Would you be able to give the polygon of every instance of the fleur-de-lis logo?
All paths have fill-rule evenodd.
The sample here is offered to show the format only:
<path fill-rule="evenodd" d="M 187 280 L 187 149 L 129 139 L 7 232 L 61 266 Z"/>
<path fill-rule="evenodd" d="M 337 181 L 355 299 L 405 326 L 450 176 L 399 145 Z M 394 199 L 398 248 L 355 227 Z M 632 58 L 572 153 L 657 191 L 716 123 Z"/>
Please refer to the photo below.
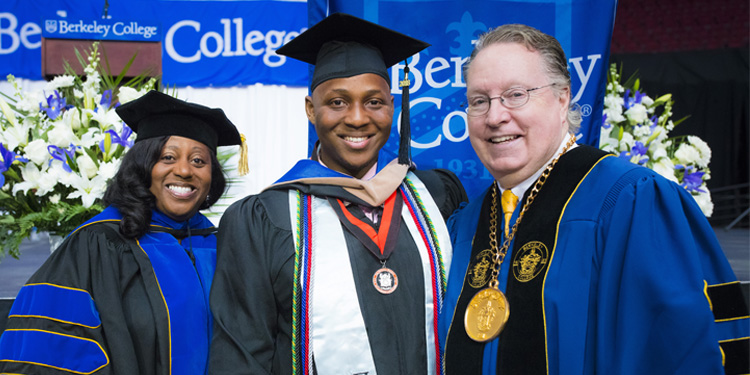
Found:
<path fill-rule="evenodd" d="M 451 22 L 446 28 L 446 34 L 452 31 L 456 31 L 459 35 L 452 40 L 458 43 L 457 48 L 453 42 L 450 48 L 450 53 L 457 56 L 468 56 L 474 48 L 472 42 L 477 38 L 478 34 L 487 30 L 487 26 L 480 22 L 475 22 L 471 14 L 467 11 L 462 16 L 460 22 Z"/>

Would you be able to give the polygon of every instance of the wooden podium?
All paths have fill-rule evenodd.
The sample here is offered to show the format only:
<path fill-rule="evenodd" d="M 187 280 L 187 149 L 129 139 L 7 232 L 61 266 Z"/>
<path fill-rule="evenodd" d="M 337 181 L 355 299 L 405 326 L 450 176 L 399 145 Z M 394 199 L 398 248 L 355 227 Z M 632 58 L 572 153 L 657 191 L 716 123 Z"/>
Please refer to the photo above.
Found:
<path fill-rule="evenodd" d="M 116 76 L 121 73 L 128 61 L 136 54 L 136 57 L 125 76 L 134 77 L 142 74 L 151 77 L 160 77 L 162 73 L 162 42 L 157 42 L 99 40 L 100 64 L 105 72 L 109 63 L 109 75 Z M 83 68 L 79 62 L 75 52 L 77 49 L 81 56 L 85 59 L 95 40 L 67 39 L 55 39 L 42 37 L 41 53 L 42 63 L 42 74 L 45 79 L 50 79 L 57 75 L 65 74 L 65 60 L 80 76 L 83 72 Z"/>

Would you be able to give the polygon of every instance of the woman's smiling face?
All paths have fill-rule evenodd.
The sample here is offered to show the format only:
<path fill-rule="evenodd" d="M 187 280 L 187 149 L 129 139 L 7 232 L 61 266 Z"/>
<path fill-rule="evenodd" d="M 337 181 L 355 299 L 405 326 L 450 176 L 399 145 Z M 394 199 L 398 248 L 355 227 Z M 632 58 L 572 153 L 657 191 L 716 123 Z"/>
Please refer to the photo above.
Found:
<path fill-rule="evenodd" d="M 211 183 L 211 150 L 203 143 L 187 138 L 179 136 L 171 136 L 162 149 L 160 157 L 152 169 L 150 190 L 156 199 L 156 208 L 160 211 L 176 221 L 184 221 L 196 214 L 208 195 Z"/>

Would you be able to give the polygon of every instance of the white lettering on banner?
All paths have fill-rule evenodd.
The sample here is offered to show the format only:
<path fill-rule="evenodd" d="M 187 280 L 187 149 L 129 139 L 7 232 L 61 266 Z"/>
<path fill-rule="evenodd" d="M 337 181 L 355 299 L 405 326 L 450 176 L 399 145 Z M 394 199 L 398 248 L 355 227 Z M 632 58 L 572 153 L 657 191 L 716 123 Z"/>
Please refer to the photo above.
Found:
<path fill-rule="evenodd" d="M 239 56 L 243 56 L 247 54 L 243 47 L 243 42 L 242 38 L 236 38 L 236 50 L 235 55 Z M 236 35 L 242 35 L 243 31 L 243 18 L 236 18 L 232 20 L 235 24 Z M 222 24 L 224 21 L 222 19 Z"/>
<path fill-rule="evenodd" d="M 0 55 L 13 53 L 18 49 L 21 44 L 28 49 L 41 48 L 41 40 L 38 42 L 32 42 L 28 39 L 35 35 L 41 35 L 41 27 L 38 25 L 32 22 L 25 23 L 20 30 L 20 35 L 16 32 L 16 28 L 18 25 L 18 20 L 12 13 L 6 12 L 2 12 L 0 15 L 0 25 L 4 24 L 4 20 L 8 21 L 8 27 L 4 28 L 0 27 Z M 7 35 L 10 39 L 10 45 L 6 47 L 1 41 L 8 39 L 3 37 Z"/>
<path fill-rule="evenodd" d="M 192 55 L 181 55 L 175 48 L 175 39 L 178 32 L 190 32 L 201 33 L 201 23 L 193 20 L 183 20 L 171 25 L 165 36 L 165 51 L 172 59 L 180 63 L 192 63 L 198 61 L 204 56 L 208 58 L 253 56 L 258 57 L 262 55 L 264 64 L 270 67 L 279 67 L 285 63 L 287 57 L 276 55 L 275 50 L 307 29 L 303 28 L 299 31 L 270 30 L 265 33 L 258 30 L 244 31 L 244 20 L 238 17 L 231 19 L 222 17 L 219 21 L 222 26 L 221 33 L 212 30 L 200 36 L 198 45 Z M 453 88 L 466 88 L 462 73 L 463 66 L 468 58 L 455 56 L 449 57 L 435 57 L 421 64 L 421 54 L 416 53 L 410 62 L 411 80 L 410 93 L 418 93 L 424 84 L 429 88 L 442 89 L 449 85 Z M 19 28 L 18 20 L 14 14 L 7 12 L 0 12 L 0 55 L 15 53 L 21 45 L 28 49 L 41 48 L 41 38 L 37 41 L 33 41 L 35 36 L 41 36 L 42 30 L 38 24 L 29 21 Z M 56 34 L 77 33 L 99 34 L 105 36 L 111 32 L 116 36 L 139 35 L 147 39 L 158 34 L 158 27 L 142 25 L 134 21 L 109 24 L 101 24 L 95 20 L 89 23 L 82 21 L 70 22 L 66 20 L 57 20 Z M 584 56 L 569 58 L 569 68 L 572 77 L 578 78 L 580 85 L 572 99 L 583 107 L 588 104 L 580 102 L 596 67 L 602 60 L 602 54 L 593 54 L 585 56 L 588 61 L 587 67 L 583 62 Z M 400 93 L 398 82 L 402 77 L 404 65 L 400 63 L 391 67 L 391 92 L 395 95 Z M 466 140 L 465 132 L 460 137 L 444 130 L 443 134 L 452 142 Z M 414 147 L 427 148 L 439 145 L 442 139 L 438 137 L 434 141 L 424 144 L 415 142 Z M 439 103 L 431 99 L 416 103 L 433 103 L 439 107 Z M 446 114 L 447 118 L 455 117 L 455 114 Z M 449 129 L 444 121 L 443 128 Z"/>
<path fill-rule="evenodd" d="M 222 51 L 222 38 L 220 34 L 216 32 L 211 31 L 204 34 L 200 41 L 200 49 L 206 57 L 212 58 L 218 56 Z M 208 39 L 215 39 L 216 49 L 215 51 L 210 51 L 208 48 Z"/>
<path fill-rule="evenodd" d="M 255 57 L 262 55 L 264 64 L 270 67 L 278 67 L 285 63 L 286 57 L 275 54 L 277 49 L 298 35 L 307 28 L 303 28 L 300 32 L 290 31 L 269 30 L 266 34 L 254 29 L 244 34 L 243 19 L 239 18 L 230 19 L 223 18 L 219 21 L 223 25 L 222 29 L 223 35 L 215 31 L 209 31 L 201 36 L 199 46 L 195 53 L 189 56 L 180 55 L 176 50 L 174 43 L 176 33 L 185 27 L 190 28 L 199 33 L 201 29 L 201 23 L 193 20 L 182 20 L 171 26 L 167 32 L 165 39 L 165 47 L 168 55 L 177 62 L 184 63 L 192 63 L 200 60 L 202 56 L 213 58 L 219 56 L 226 57 L 245 56 L 250 55 Z"/>
<path fill-rule="evenodd" d="M 417 105 L 423 103 L 431 103 L 435 105 L 439 110 L 441 106 L 441 99 L 432 97 L 420 97 L 410 102 L 410 113 L 412 108 L 413 108 Z M 440 145 L 442 136 L 438 135 L 434 141 L 425 144 L 421 144 L 417 142 L 412 139 L 411 142 L 412 147 L 416 148 L 425 149 L 436 147 Z M 397 123 L 401 124 L 401 114 L 399 114 L 398 122 Z M 399 133 L 400 135 L 400 128 Z"/>
<path fill-rule="evenodd" d="M 468 58 L 453 57 L 448 60 L 442 57 L 436 57 L 430 60 L 425 64 L 424 73 L 420 70 L 420 54 L 418 53 L 412 56 L 412 60 L 409 64 L 412 82 L 411 84 L 410 93 L 415 93 L 421 88 L 423 80 L 430 88 L 437 89 L 444 88 L 450 83 L 452 87 L 466 88 L 462 75 L 462 67 Z M 442 142 L 443 136 L 448 141 L 456 143 L 464 141 L 468 138 L 468 125 L 466 113 L 462 111 L 454 111 L 444 115 L 441 128 L 441 133 L 436 136 L 434 140 L 424 143 L 420 143 L 414 140 L 410 141 L 413 148 L 427 149 L 439 146 Z M 582 96 L 597 63 L 601 58 L 601 54 L 587 55 L 587 58 L 590 62 L 586 73 L 580 64 L 584 57 L 577 57 L 569 59 L 581 83 L 579 88 L 572 102 L 578 102 Z M 391 69 L 391 94 L 400 94 L 401 90 L 398 85 L 398 81 L 402 79 L 404 64 L 396 64 Z M 433 97 L 419 97 L 410 101 L 410 109 L 422 104 L 432 104 L 440 111 L 442 99 Z M 454 67 L 453 76 L 439 82 L 435 79 L 434 75 L 449 68 L 450 66 Z M 458 122 L 452 122 L 455 128 L 451 129 L 451 121 L 457 117 Z M 579 103 L 584 108 L 591 105 Z M 400 114 L 399 114 L 398 123 L 400 123 Z"/>
<path fill-rule="evenodd" d="M 247 53 L 253 56 L 260 56 L 264 52 L 264 48 L 254 48 L 254 44 L 263 41 L 265 37 L 263 33 L 257 30 L 251 30 L 246 36 L 244 42 L 244 46 Z"/>
<path fill-rule="evenodd" d="M 91 24 L 84 23 L 82 19 L 77 23 L 70 23 L 65 20 L 59 20 L 59 34 L 77 33 L 96 34 L 101 34 L 103 38 L 108 35 L 111 25 L 103 25 L 99 24 L 94 20 Z"/>
<path fill-rule="evenodd" d="M 118 36 L 129 35 L 140 35 L 149 40 L 151 37 L 156 35 L 158 28 L 155 26 L 142 26 L 135 22 L 131 22 L 127 24 L 120 22 L 116 22 L 113 27 L 113 33 Z"/>
<path fill-rule="evenodd" d="M 462 68 L 464 63 L 468 60 L 468 57 L 464 58 L 458 57 L 453 57 L 449 60 L 454 63 L 455 70 L 454 71 L 455 76 L 454 81 L 451 86 L 454 87 L 466 87 L 466 85 L 463 81 Z"/>
<path fill-rule="evenodd" d="M 14 32 L 18 22 L 14 15 L 10 13 L 0 13 L 0 21 L 6 18 L 9 22 L 8 29 L 0 29 L 0 54 L 6 54 L 13 53 L 18 47 L 20 43 L 20 37 Z M 2 44 L 3 35 L 8 35 L 11 40 L 11 45 L 7 48 L 3 48 Z"/>
<path fill-rule="evenodd" d="M 572 63 L 575 68 L 576 73 L 581 83 L 578 91 L 575 96 L 570 102 L 578 102 L 584 92 L 597 60 L 601 58 L 601 54 L 596 54 L 594 55 L 588 55 L 587 59 L 591 61 L 588 68 L 588 71 L 584 74 L 580 63 L 583 58 L 579 57 L 569 59 L 569 62 Z"/>
<path fill-rule="evenodd" d="M 462 111 L 453 111 L 446 116 L 443 121 L 442 127 L 443 133 L 448 140 L 452 142 L 456 143 L 460 142 L 464 140 L 469 136 L 467 123 L 468 125 L 467 114 Z M 463 133 L 461 136 L 457 137 L 453 135 L 450 129 L 450 123 L 451 119 L 456 116 L 459 116 L 461 119 L 461 123 L 463 126 Z"/>
<path fill-rule="evenodd" d="M 424 79 L 429 87 L 438 89 L 446 86 L 450 83 L 451 87 L 457 87 L 462 88 L 466 86 L 462 78 L 462 71 L 463 63 L 469 58 L 453 57 L 449 59 L 450 63 L 444 57 L 435 57 L 427 62 L 424 74 Z M 412 61 L 409 62 L 410 72 L 413 76 L 414 82 L 411 82 L 410 93 L 415 93 L 422 87 L 423 75 L 419 67 L 420 57 L 421 55 L 418 53 L 412 56 Z M 399 63 L 391 66 L 391 94 L 400 94 L 401 90 L 399 87 L 398 82 L 401 78 L 403 74 L 404 64 Z M 453 65 L 453 77 L 440 82 L 435 81 L 434 75 L 439 72 L 445 70 Z"/>
<path fill-rule="evenodd" d="M 59 34 L 77 33 L 90 34 L 96 34 L 97 37 L 105 38 L 109 35 L 110 29 L 116 36 L 134 35 L 138 35 L 148 39 L 156 35 L 158 27 L 154 26 L 144 26 L 134 21 L 127 23 L 121 22 L 117 22 L 112 25 L 106 24 L 99 24 L 96 20 L 89 24 L 80 19 L 77 23 L 71 23 L 65 20 L 59 20 Z"/>
<path fill-rule="evenodd" d="M 414 77 L 414 82 L 411 82 L 409 93 L 417 92 L 421 88 L 422 82 L 422 74 L 420 70 L 416 68 L 420 60 L 420 54 L 418 53 L 412 56 L 412 61 L 409 63 L 410 67 L 410 72 Z M 398 82 L 401 78 L 402 74 L 401 73 L 406 65 L 400 63 L 392 66 L 391 69 L 391 94 L 399 94 L 401 91 Z"/>
<path fill-rule="evenodd" d="M 266 35 L 265 44 L 273 50 L 272 54 L 268 53 L 264 55 L 264 64 L 271 67 L 277 67 L 283 65 L 287 57 L 275 54 L 275 50 L 282 46 L 287 41 L 292 39 L 287 35 L 288 40 L 284 38 L 284 31 L 270 30 Z M 275 57 L 277 58 L 275 62 L 271 60 Z"/>
<path fill-rule="evenodd" d="M 409 64 L 410 68 L 410 72 L 413 76 L 414 82 L 411 83 L 410 93 L 418 92 L 421 87 L 423 81 L 422 76 L 429 87 L 437 89 L 445 87 L 450 83 L 452 87 L 464 87 L 467 85 L 463 82 L 462 71 L 463 65 L 468 58 L 454 57 L 450 57 L 450 64 L 444 57 L 436 57 L 430 60 L 425 64 L 424 73 L 422 73 L 419 66 L 420 58 L 420 54 L 418 53 L 412 56 L 412 60 Z M 577 102 L 581 97 L 587 86 L 598 60 L 602 59 L 600 54 L 587 55 L 587 58 L 590 62 L 585 73 L 581 63 L 583 57 L 570 58 L 569 63 L 573 65 L 575 72 L 581 83 L 579 88 L 572 100 L 573 102 Z M 399 94 L 401 90 L 398 85 L 398 81 L 402 78 L 404 65 L 399 63 L 391 66 L 391 94 Z M 448 79 L 439 82 L 435 80 L 434 75 L 439 72 L 446 70 L 449 66 L 454 66 L 454 73 L 452 80 Z"/>
<path fill-rule="evenodd" d="M 196 32 L 200 32 L 200 22 L 189 20 L 183 20 L 173 25 L 168 31 L 165 37 L 165 47 L 168 55 L 177 62 L 184 63 L 192 63 L 200 60 L 200 52 L 198 51 L 191 56 L 185 57 L 177 53 L 177 52 L 174 48 L 174 36 L 177 30 L 185 26 L 192 27 Z"/>
<path fill-rule="evenodd" d="M 244 50 L 240 50 L 240 46 L 237 46 L 237 51 L 232 51 L 231 46 L 231 29 L 230 31 L 231 24 L 229 19 L 221 19 L 220 21 L 224 26 L 224 43 L 222 56 L 234 56 L 236 55 L 241 56 L 244 54 Z M 242 19 L 240 18 L 235 18 L 233 21 L 240 21 L 239 27 L 241 25 Z M 241 35 L 241 26 L 238 32 L 237 35 Z M 239 40 L 240 38 L 236 38 Z"/>
<path fill-rule="evenodd" d="M 432 141 L 428 143 L 419 143 L 412 139 L 411 142 L 412 147 L 422 149 L 429 149 L 440 145 L 443 135 L 448 140 L 455 143 L 465 140 L 468 136 L 467 115 L 461 111 L 454 111 L 449 113 L 443 118 L 442 127 L 442 134 L 440 134 Z M 430 97 L 420 97 L 410 102 L 410 109 L 422 103 L 431 103 L 435 105 L 439 111 L 442 101 L 440 98 Z M 464 132 L 459 136 L 455 136 L 451 130 L 451 120 L 457 116 L 461 119 L 459 123 Z M 401 114 L 398 115 L 397 123 L 400 123 L 401 119 Z"/>
<path fill-rule="evenodd" d="M 464 63 L 468 58 L 454 57 L 450 57 L 450 61 L 453 65 L 454 71 L 453 81 L 447 80 L 440 82 L 436 82 L 433 77 L 433 74 L 452 66 L 445 58 L 439 57 L 434 58 L 428 61 L 425 68 L 425 79 L 428 85 L 433 88 L 441 88 L 446 86 L 450 83 L 452 87 L 465 87 L 462 77 L 462 67 Z M 440 66 L 435 67 L 436 63 Z"/>
<path fill-rule="evenodd" d="M 35 35 L 41 35 L 42 30 L 40 26 L 32 22 L 28 22 L 21 27 L 20 36 L 22 44 L 28 49 L 33 49 L 41 47 L 41 39 L 37 42 L 33 43 L 29 41 L 29 37 Z"/>
<path fill-rule="evenodd" d="M 447 86 L 449 83 L 449 79 L 441 82 L 436 82 L 433 77 L 433 73 L 435 73 L 445 69 L 449 67 L 449 64 L 447 60 L 443 58 L 434 58 L 427 63 L 425 68 L 425 72 L 424 76 L 429 86 L 435 88 L 441 88 Z M 435 67 L 438 63 L 440 66 Z"/>

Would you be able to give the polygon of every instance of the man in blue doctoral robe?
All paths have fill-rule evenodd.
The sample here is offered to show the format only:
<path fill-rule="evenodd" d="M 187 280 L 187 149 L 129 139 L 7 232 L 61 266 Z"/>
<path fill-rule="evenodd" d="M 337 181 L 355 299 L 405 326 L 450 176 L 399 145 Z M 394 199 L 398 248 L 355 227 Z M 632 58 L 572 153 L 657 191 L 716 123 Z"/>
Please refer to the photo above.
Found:
<path fill-rule="evenodd" d="M 469 135 L 475 151 L 496 180 L 488 190 L 448 221 L 454 250 L 439 337 L 444 338 L 446 374 L 748 374 L 748 312 L 739 285 L 705 217 L 688 191 L 648 169 L 632 164 L 589 146 L 577 146 L 573 135 L 581 117 L 570 103 L 570 79 L 563 50 L 555 39 L 525 25 L 504 25 L 481 37 L 465 69 L 467 86 Z M 513 196 L 521 198 L 513 209 Z"/>

